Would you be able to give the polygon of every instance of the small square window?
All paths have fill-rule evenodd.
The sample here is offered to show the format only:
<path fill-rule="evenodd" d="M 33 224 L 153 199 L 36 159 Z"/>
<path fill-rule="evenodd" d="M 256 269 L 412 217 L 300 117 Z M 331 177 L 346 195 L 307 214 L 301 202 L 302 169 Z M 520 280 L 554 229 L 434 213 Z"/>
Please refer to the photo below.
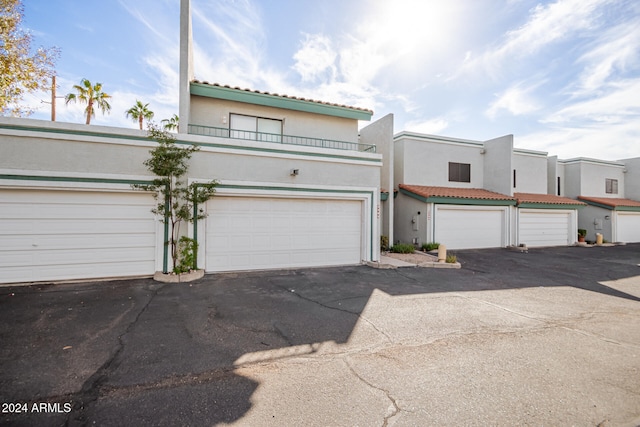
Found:
<path fill-rule="evenodd" d="M 607 194 L 618 194 L 618 180 L 616 179 L 608 179 L 607 177 L 605 185 L 605 190 Z"/>
<path fill-rule="evenodd" d="M 449 182 L 470 182 L 470 164 L 459 163 L 449 162 Z"/>

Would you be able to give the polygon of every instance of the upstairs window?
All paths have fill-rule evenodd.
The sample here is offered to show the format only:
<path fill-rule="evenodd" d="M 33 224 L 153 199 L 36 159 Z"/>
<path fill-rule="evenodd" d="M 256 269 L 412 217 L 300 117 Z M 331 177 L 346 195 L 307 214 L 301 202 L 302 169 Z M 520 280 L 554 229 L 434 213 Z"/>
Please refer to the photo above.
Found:
<path fill-rule="evenodd" d="M 470 182 L 470 164 L 449 162 L 449 182 Z"/>
<path fill-rule="evenodd" d="M 282 142 L 282 121 L 280 120 L 257 117 L 237 114 L 230 114 L 230 135 L 232 138 L 256 140 L 270 142 Z"/>
<path fill-rule="evenodd" d="M 607 177 L 605 184 L 605 190 L 607 194 L 618 194 L 618 180 L 616 179 L 608 179 Z"/>

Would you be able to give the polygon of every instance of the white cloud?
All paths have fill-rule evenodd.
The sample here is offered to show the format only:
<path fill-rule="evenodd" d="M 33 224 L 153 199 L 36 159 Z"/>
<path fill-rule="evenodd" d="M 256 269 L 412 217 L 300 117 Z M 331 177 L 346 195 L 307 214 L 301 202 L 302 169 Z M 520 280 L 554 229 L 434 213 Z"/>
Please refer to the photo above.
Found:
<path fill-rule="evenodd" d="M 609 160 L 616 160 L 624 158 L 640 157 L 640 147 L 636 142 L 640 137 L 640 125 L 633 122 L 623 122 L 614 124 L 599 124 L 588 126 L 566 126 L 556 127 L 526 135 L 516 136 L 517 145 L 525 148 L 548 151 L 550 155 L 557 155 L 562 159 L 566 159 L 578 157 L 588 157 Z"/>
<path fill-rule="evenodd" d="M 635 20 L 634 21 L 611 27 L 596 39 L 592 48 L 578 59 L 576 63 L 584 65 L 584 71 L 579 75 L 578 89 L 574 92 L 574 96 L 589 95 L 596 91 L 602 90 L 602 86 L 611 78 L 616 78 L 618 73 L 623 73 L 630 69 L 637 69 L 640 61 L 640 27 Z"/>
<path fill-rule="evenodd" d="M 509 62 L 517 62 L 519 58 L 527 57 L 537 53 L 551 44 L 562 41 L 582 31 L 595 27 L 598 16 L 598 9 L 611 1 L 609 0 L 558 0 L 553 3 L 546 5 L 539 4 L 531 10 L 529 18 L 525 24 L 514 30 L 506 32 L 501 43 L 478 56 L 466 55 L 465 60 L 460 72 L 453 76 L 458 77 L 462 75 L 481 71 L 496 79 L 503 75 L 505 67 L 509 68 Z"/>
<path fill-rule="evenodd" d="M 203 2 L 192 5 L 194 43 L 194 57 L 196 78 L 225 84 L 253 86 L 262 82 L 262 72 L 265 67 L 264 50 L 267 40 L 259 10 L 250 2 L 245 0 L 230 2 L 223 1 Z M 223 76 L 226 80 L 222 81 Z"/>
<path fill-rule="evenodd" d="M 497 100 L 490 104 L 489 108 L 485 113 L 488 118 L 495 119 L 500 111 L 504 110 L 515 116 L 525 115 L 536 111 L 540 109 L 538 103 L 530 93 L 537 88 L 539 84 L 524 88 L 522 84 L 515 84 L 499 95 Z"/>
<path fill-rule="evenodd" d="M 303 81 L 308 82 L 317 80 L 319 78 L 330 81 L 334 81 L 336 74 L 336 60 L 338 55 L 333 48 L 331 40 L 327 37 L 321 34 L 312 35 L 308 34 L 304 34 L 304 39 L 301 47 L 293 56 L 295 63 L 292 68 L 301 75 Z"/>
<path fill-rule="evenodd" d="M 542 120 L 542 123 L 558 124 L 563 123 L 619 123 L 629 121 L 638 122 L 637 118 L 640 113 L 640 78 L 617 82 L 607 85 L 607 94 L 605 95 L 582 101 L 576 102 L 549 115 Z M 640 123 L 636 126 L 640 127 Z"/>
<path fill-rule="evenodd" d="M 441 117 L 437 117 L 431 119 L 419 121 L 413 121 L 405 123 L 405 130 L 410 131 L 427 134 L 438 134 L 440 133 L 449 127 L 449 122 L 445 118 Z"/>

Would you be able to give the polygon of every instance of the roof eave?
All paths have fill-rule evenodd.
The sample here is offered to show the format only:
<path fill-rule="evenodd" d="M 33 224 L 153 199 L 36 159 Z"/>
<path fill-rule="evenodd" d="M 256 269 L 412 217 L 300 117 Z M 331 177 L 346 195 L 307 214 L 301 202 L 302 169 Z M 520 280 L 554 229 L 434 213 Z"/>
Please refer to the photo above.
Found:
<path fill-rule="evenodd" d="M 370 110 L 351 108 L 344 106 L 330 104 L 271 94 L 233 88 L 197 82 L 190 82 L 190 93 L 193 95 L 239 102 L 250 104 L 305 112 L 350 119 L 370 121 L 373 114 Z"/>
<path fill-rule="evenodd" d="M 517 203 L 515 199 L 512 200 L 508 199 L 497 199 L 475 198 L 452 197 L 432 196 L 425 197 L 403 188 L 400 188 L 399 192 L 417 200 L 427 203 L 446 204 L 469 205 L 511 206 L 513 206 Z"/>

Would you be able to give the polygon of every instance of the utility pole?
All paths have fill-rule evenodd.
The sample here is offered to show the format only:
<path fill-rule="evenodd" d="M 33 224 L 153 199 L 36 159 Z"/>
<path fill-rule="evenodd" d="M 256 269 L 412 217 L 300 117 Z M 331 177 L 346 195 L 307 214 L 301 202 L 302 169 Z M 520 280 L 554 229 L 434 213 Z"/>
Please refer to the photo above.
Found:
<path fill-rule="evenodd" d="M 56 118 L 56 77 L 54 74 L 52 77 L 51 104 L 52 106 L 51 111 L 51 121 L 55 122 Z"/>
<path fill-rule="evenodd" d="M 57 97 L 56 94 L 56 77 L 54 74 L 52 77 L 51 102 L 41 100 L 41 103 L 50 103 L 51 105 L 51 121 L 55 121 L 56 119 L 56 98 L 64 98 L 62 97 Z"/>

